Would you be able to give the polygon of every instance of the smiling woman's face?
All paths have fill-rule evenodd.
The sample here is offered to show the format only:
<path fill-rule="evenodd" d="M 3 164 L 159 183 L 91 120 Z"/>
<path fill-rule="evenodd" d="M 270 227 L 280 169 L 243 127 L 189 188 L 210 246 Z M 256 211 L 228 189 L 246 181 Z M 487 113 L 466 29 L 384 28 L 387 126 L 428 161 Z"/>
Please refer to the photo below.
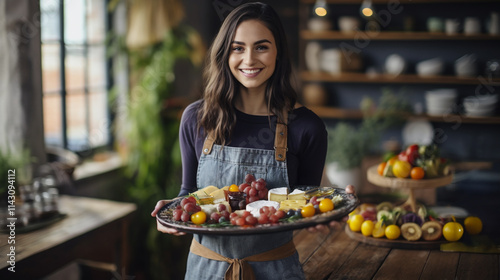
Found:
<path fill-rule="evenodd" d="M 275 40 L 271 31 L 261 22 L 257 20 L 248 20 L 239 24 L 236 30 L 234 39 L 231 46 L 231 51 L 228 63 L 232 73 L 236 79 L 240 82 L 243 87 L 254 90 L 265 90 L 266 85 L 268 80 L 274 72 L 276 64 L 277 50 Z"/>

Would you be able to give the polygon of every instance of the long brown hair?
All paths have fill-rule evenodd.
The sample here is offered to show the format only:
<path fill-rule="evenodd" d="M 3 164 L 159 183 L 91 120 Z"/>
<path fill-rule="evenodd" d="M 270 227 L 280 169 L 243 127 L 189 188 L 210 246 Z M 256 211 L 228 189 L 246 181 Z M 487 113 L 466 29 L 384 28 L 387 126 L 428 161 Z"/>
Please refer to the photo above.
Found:
<path fill-rule="evenodd" d="M 215 143 L 226 145 L 226 139 L 230 138 L 236 122 L 236 116 L 234 106 L 234 101 L 238 86 L 238 82 L 232 74 L 228 64 L 231 46 L 237 28 L 241 22 L 253 19 L 261 21 L 273 34 L 277 49 L 277 59 L 274 73 L 268 80 L 265 94 L 269 114 L 275 114 L 279 123 L 287 123 L 286 114 L 294 108 L 297 98 L 297 94 L 291 84 L 291 78 L 292 68 L 290 60 L 286 37 L 281 21 L 273 8 L 266 4 L 260 3 L 246 3 L 233 10 L 225 19 L 209 51 L 204 72 L 204 88 L 202 104 L 198 114 L 199 126 L 204 129 L 206 134 L 211 133 L 215 139 Z"/>

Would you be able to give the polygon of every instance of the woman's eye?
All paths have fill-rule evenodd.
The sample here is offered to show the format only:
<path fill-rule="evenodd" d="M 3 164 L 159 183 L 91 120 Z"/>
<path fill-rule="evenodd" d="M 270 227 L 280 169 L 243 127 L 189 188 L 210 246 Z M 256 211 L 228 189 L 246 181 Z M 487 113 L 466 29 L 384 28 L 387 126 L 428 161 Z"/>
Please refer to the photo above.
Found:
<path fill-rule="evenodd" d="M 235 46 L 237 47 L 233 47 L 233 51 L 239 52 L 243 51 L 243 48 L 239 46 Z"/>
<path fill-rule="evenodd" d="M 258 45 L 256 49 L 259 50 L 266 50 L 269 48 L 267 46 L 261 45 L 259 47 Z"/>

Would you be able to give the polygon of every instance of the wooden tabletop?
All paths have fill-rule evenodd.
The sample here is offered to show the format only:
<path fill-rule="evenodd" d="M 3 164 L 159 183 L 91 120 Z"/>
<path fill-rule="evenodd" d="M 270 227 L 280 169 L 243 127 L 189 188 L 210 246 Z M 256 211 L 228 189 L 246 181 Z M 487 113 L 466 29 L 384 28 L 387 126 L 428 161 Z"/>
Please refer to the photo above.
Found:
<path fill-rule="evenodd" d="M 60 212 L 68 215 L 64 218 L 50 225 L 30 232 L 15 234 L 15 251 L 16 275 L 24 274 L 28 277 L 34 276 L 39 277 L 50 273 L 77 258 L 95 259 L 99 261 L 109 261 L 107 254 L 99 254 L 104 251 L 115 251 L 115 247 L 121 247 L 127 245 L 125 233 L 128 226 L 127 222 L 132 213 L 136 210 L 136 204 L 82 197 L 66 196 L 60 196 Z M 7 262 L 7 253 L 11 246 L 7 242 L 8 234 L 0 234 L 0 252 L 0 275 L 10 275 L 7 270 L 10 266 Z M 116 246 L 118 241 L 120 246 Z M 122 253 L 122 262 L 124 257 Z"/>
<path fill-rule="evenodd" d="M 294 239 L 300 258 L 307 279 L 400 279 L 408 280 L 419 279 L 479 279 L 483 280 L 500 279 L 500 254 L 482 254 L 474 253 L 442 252 L 438 250 L 413 250 L 379 247 L 365 244 L 351 239 L 345 232 L 343 227 L 334 229 L 326 233 L 311 233 L 306 230 L 295 231 Z"/>

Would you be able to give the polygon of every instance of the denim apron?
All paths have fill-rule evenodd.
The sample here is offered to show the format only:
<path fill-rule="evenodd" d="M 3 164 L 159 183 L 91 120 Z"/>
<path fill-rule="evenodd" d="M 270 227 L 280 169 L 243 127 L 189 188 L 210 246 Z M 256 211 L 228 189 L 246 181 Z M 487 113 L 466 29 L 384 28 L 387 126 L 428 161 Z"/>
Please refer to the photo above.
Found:
<path fill-rule="evenodd" d="M 278 160 L 283 154 L 270 150 L 223 146 L 210 143 L 208 148 L 204 147 L 199 163 L 197 174 L 197 185 L 198 189 L 211 185 L 222 187 L 244 182 L 246 174 L 252 174 L 257 178 L 265 178 L 268 188 L 287 187 L 289 186 L 286 160 Z M 201 235 L 195 234 L 193 238 L 209 249 L 219 254 L 232 259 L 240 259 L 268 251 L 281 246 L 293 240 L 293 231 L 250 235 Z M 291 256 L 280 260 L 261 262 L 249 262 L 253 269 L 256 279 L 305 279 L 299 260 L 297 251 Z M 203 279 L 223 279 L 229 264 L 223 261 L 216 261 L 199 256 L 190 252 L 187 263 L 186 280 Z"/>

